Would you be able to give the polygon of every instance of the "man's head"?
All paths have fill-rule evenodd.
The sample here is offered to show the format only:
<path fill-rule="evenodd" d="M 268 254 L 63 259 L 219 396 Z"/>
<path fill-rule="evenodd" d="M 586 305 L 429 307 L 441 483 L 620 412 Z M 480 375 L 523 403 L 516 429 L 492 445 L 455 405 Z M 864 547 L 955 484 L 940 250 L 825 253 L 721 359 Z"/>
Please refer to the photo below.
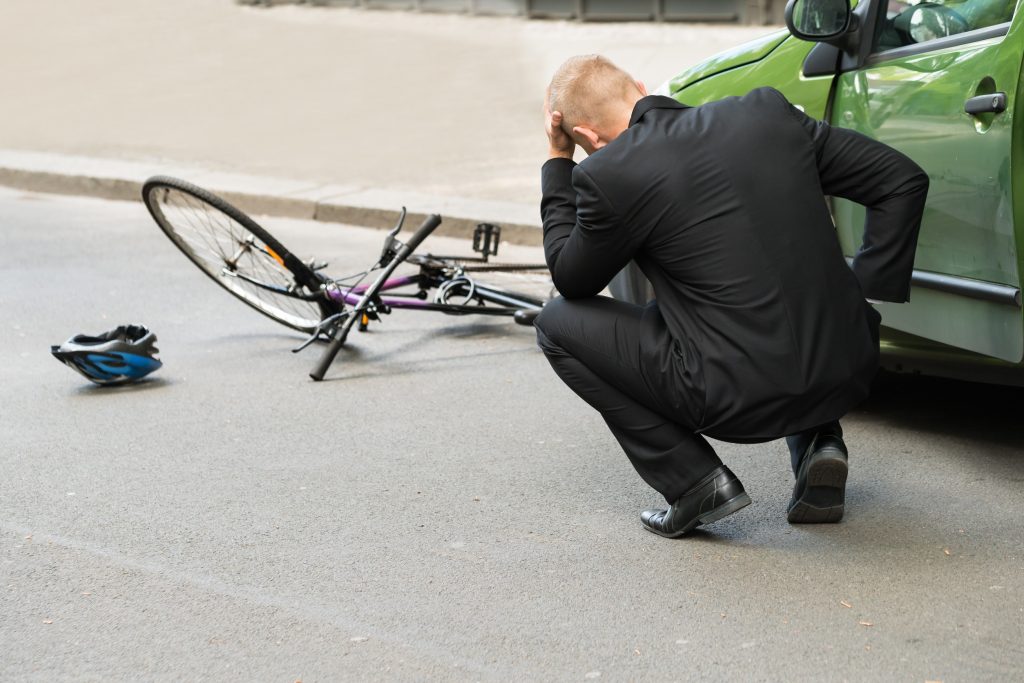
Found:
<path fill-rule="evenodd" d="M 561 128 L 586 151 L 592 153 L 612 141 L 628 127 L 629 118 L 636 101 L 647 95 L 646 87 L 601 55 L 581 55 L 569 59 L 556 71 L 548 88 L 548 110 L 561 113 Z"/>

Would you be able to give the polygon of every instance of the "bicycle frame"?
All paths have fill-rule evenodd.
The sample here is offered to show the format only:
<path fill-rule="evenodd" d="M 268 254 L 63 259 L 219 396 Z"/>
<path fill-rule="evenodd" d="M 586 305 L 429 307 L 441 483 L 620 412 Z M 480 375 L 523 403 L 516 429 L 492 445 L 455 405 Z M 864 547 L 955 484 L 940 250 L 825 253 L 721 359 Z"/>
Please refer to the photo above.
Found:
<path fill-rule="evenodd" d="M 185 255 L 207 275 L 238 298 L 281 324 L 309 333 L 310 337 L 293 351 L 297 352 L 324 338 L 329 343 L 310 376 L 319 381 L 356 323 L 364 331 L 370 322 L 397 309 L 434 311 L 454 315 L 481 314 L 513 317 L 518 324 L 531 325 L 546 301 L 474 281 L 471 273 L 546 270 L 545 265 L 488 263 L 490 256 L 497 256 L 501 230 L 497 224 L 479 223 L 473 232 L 473 256 L 414 255 L 415 250 L 442 222 L 440 215 L 432 214 L 403 242 L 397 238 L 408 212 L 403 207 L 396 226 L 386 234 L 380 256 L 368 270 L 348 278 L 333 278 L 322 272 L 327 263 L 302 262 L 262 226 L 216 195 L 185 181 L 157 175 L 143 185 L 143 199 L 158 226 Z M 420 268 L 416 275 L 395 276 L 396 268 L 406 263 Z M 373 273 L 373 284 L 362 284 L 362 280 Z M 165 214 L 164 207 L 174 208 L 171 219 Z M 412 292 L 398 292 L 405 287 L 416 287 Z M 297 306 L 286 299 L 306 302 Z"/>
<path fill-rule="evenodd" d="M 461 266 L 453 265 L 454 260 L 443 257 L 418 257 L 413 262 L 421 267 L 418 275 L 392 277 L 396 268 L 408 261 L 419 244 L 441 224 L 441 217 L 435 214 L 429 216 L 404 245 L 396 239 L 406 216 L 404 207 L 397 226 L 387 234 L 381 256 L 375 267 L 381 271 L 372 284 L 343 288 L 335 281 L 329 281 L 323 292 L 328 300 L 341 307 L 342 311 L 323 320 L 317 332 L 299 350 L 324 333 L 329 339 L 328 345 L 309 376 L 315 381 L 322 380 L 329 366 L 346 340 L 354 324 L 359 323 L 361 330 L 365 329 L 369 321 L 397 309 L 431 310 L 460 315 L 475 314 L 515 316 L 517 312 L 541 310 L 543 301 L 472 281 Z M 474 249 L 482 253 L 484 263 L 490 253 L 496 254 L 499 230 L 496 225 L 481 224 L 474 238 Z M 396 296 L 394 290 L 413 285 L 418 287 L 416 294 Z M 440 292 L 434 302 L 426 301 L 427 291 L 433 288 Z M 449 296 L 463 296 L 466 300 L 460 304 L 447 303 Z M 498 304 L 489 308 L 484 302 Z M 392 292 L 392 296 L 381 296 L 385 292 Z M 479 305 L 469 305 L 474 299 Z"/>
<path fill-rule="evenodd" d="M 426 300 L 427 287 L 422 274 L 417 274 L 389 279 L 384 281 L 376 291 L 386 292 L 415 285 L 421 289 L 415 294 L 375 297 L 373 303 L 375 307 L 383 306 L 387 309 L 433 310 L 454 314 L 511 315 L 520 310 L 540 309 L 543 305 L 543 301 L 511 292 L 489 285 L 474 283 L 473 290 L 486 300 L 503 305 L 491 307 L 467 304 L 453 304 Z M 327 292 L 328 298 L 335 302 L 353 306 L 357 306 L 365 295 L 373 286 L 368 284 L 344 290 L 334 289 Z"/>

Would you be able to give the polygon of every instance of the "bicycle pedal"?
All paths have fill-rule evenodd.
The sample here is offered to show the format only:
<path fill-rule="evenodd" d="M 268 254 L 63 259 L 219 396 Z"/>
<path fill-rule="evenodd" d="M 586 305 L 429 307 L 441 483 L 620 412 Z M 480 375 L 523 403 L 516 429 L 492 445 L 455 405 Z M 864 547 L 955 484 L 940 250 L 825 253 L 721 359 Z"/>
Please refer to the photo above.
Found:
<path fill-rule="evenodd" d="M 488 261 L 489 257 L 498 253 L 498 247 L 500 243 L 501 227 L 497 225 L 485 223 L 479 223 L 474 230 L 472 247 L 473 251 L 481 254 L 484 262 Z"/>

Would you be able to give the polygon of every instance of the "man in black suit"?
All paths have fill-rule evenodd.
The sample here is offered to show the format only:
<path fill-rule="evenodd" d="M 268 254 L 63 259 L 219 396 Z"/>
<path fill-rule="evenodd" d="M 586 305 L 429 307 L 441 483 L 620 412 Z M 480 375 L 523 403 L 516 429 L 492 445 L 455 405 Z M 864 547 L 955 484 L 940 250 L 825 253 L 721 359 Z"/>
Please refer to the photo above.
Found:
<path fill-rule="evenodd" d="M 602 415 L 641 477 L 667 499 L 669 510 L 645 510 L 640 517 L 646 529 L 672 538 L 733 513 L 751 502 L 740 482 L 718 457 L 704 436 L 748 444 L 788 436 L 796 482 L 788 513 L 789 522 L 836 522 L 843 515 L 848 456 L 838 419 L 866 397 L 878 363 L 878 314 L 867 300 L 907 302 L 917 237 L 928 186 L 927 175 L 904 155 L 864 136 L 809 118 L 769 87 L 694 108 L 654 95 L 606 59 L 595 55 L 572 58 L 557 71 L 549 88 L 546 111 L 550 156 L 541 173 L 545 257 L 560 296 L 549 303 L 535 321 L 539 344 L 559 377 Z M 824 195 L 844 197 L 867 206 L 864 242 L 849 268 L 840 248 Z M 653 285 L 657 300 L 641 307 L 597 295 L 633 259 Z M 576 144 L 590 155 L 578 165 L 572 161 Z"/>

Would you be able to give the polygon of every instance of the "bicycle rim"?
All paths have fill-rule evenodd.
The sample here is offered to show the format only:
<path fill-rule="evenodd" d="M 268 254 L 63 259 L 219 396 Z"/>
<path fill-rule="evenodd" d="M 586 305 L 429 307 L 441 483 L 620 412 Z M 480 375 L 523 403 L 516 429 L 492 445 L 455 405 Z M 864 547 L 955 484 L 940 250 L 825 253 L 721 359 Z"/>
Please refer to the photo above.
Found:
<path fill-rule="evenodd" d="M 209 192 L 176 179 L 163 178 L 148 180 L 143 191 L 144 200 L 157 224 L 178 248 L 195 264 L 216 282 L 247 304 L 288 327 L 311 333 L 327 313 L 318 301 L 307 301 L 288 295 L 288 292 L 304 295 L 314 294 L 318 281 L 316 275 L 293 257 L 280 243 L 244 213 Z"/>

